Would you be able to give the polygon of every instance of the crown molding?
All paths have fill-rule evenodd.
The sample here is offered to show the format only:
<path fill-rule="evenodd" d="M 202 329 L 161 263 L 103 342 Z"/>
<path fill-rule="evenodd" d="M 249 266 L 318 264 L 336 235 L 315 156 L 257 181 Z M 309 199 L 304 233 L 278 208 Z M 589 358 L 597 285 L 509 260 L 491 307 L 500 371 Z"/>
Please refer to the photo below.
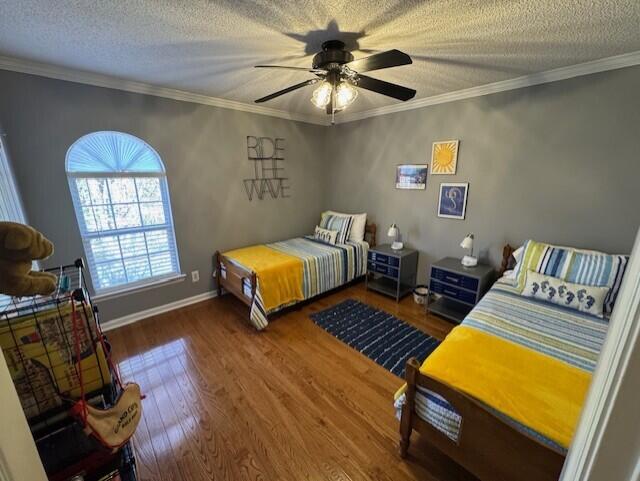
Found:
<path fill-rule="evenodd" d="M 429 97 L 359 112 L 347 113 L 336 117 L 336 124 L 345 123 L 393 113 L 417 109 L 429 106 L 523 88 L 562 80 L 631 66 L 640 65 L 640 51 L 628 53 L 537 73 L 530 74 L 515 78 Z"/>
<path fill-rule="evenodd" d="M 162 87 L 146 83 L 127 80 L 115 77 L 27 60 L 4 56 L 0 56 L 0 70 L 6 70 L 95 86 L 160 97 L 245 112 L 320 125 L 329 125 L 329 121 L 321 116 L 299 114 L 252 104 L 198 94 L 176 89 Z"/>
<path fill-rule="evenodd" d="M 16 58 L 0 56 L 0 70 L 6 70 L 114 89 L 223 108 L 325 126 L 330 126 L 329 117 L 317 115 L 299 114 L 252 104 L 230 100 L 132 81 L 110 76 Z M 640 65 L 640 51 L 627 53 L 574 65 L 526 75 L 519 77 L 424 98 L 359 112 L 343 113 L 336 116 L 336 124 L 351 122 L 377 116 L 417 109 L 429 106 L 523 88 L 636 65 Z"/>

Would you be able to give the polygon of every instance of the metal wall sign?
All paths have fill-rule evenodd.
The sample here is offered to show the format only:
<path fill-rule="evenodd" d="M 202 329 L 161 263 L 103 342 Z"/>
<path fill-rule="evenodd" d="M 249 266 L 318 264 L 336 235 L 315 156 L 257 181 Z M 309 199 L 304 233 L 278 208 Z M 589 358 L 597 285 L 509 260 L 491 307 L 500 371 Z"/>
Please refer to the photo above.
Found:
<path fill-rule="evenodd" d="M 279 198 L 289 198 L 289 178 L 285 176 L 284 167 L 282 163 L 284 160 L 284 139 L 278 138 L 247 136 L 247 152 L 248 160 L 254 163 L 254 177 L 243 180 L 245 190 L 250 202 L 255 198 L 262 200 L 265 196 L 269 196 L 274 199 Z"/>

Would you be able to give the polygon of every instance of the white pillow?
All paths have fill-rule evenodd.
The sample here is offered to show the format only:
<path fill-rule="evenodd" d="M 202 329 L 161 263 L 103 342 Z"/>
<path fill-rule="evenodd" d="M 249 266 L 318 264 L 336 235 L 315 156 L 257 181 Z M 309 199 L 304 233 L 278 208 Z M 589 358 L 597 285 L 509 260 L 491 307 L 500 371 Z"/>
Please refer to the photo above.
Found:
<path fill-rule="evenodd" d="M 561 279 L 541 274 L 531 270 L 526 271 L 525 285 L 522 294 L 523 296 L 538 299 L 582 312 L 601 318 L 604 316 L 604 301 L 609 291 L 609 287 L 600 287 L 571 283 Z"/>
<path fill-rule="evenodd" d="M 349 241 L 358 242 L 364 241 L 365 235 L 365 230 L 367 217 L 367 213 L 357 214 L 352 214 L 342 213 L 330 210 L 323 213 L 323 214 L 339 216 L 352 217 L 353 221 L 352 222 L 351 230 L 348 239 Z"/>
<path fill-rule="evenodd" d="M 336 244 L 336 239 L 339 231 L 333 230 L 324 229 L 316 225 L 314 234 L 314 238 L 323 242 L 334 245 Z"/>
<path fill-rule="evenodd" d="M 512 270 L 506 270 L 503 274 L 502 281 L 515 285 L 517 278 L 517 266 L 519 262 L 521 262 L 524 251 L 524 246 L 520 246 L 520 247 L 513 251 L 512 254 L 516 262 Z"/>
<path fill-rule="evenodd" d="M 516 266 L 519 262 L 521 262 L 524 252 L 524 245 L 513 251 L 512 255 L 514 258 L 516 262 Z M 514 269 L 515 271 L 515 266 Z"/>

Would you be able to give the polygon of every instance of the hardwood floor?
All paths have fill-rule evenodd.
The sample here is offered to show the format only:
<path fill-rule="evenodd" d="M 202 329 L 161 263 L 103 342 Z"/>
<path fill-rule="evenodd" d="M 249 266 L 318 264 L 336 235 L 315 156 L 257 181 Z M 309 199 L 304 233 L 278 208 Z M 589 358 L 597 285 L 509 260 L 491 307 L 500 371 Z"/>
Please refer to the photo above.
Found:
<path fill-rule="evenodd" d="M 356 284 L 286 312 L 275 318 L 265 332 L 257 332 L 246 322 L 247 308 L 231 296 L 225 296 L 147 319 L 108 333 L 124 379 L 138 381 L 147 397 L 143 402 L 143 418 L 134 438 L 140 479 L 149 481 L 246 480 L 336 481 L 471 480 L 476 479 L 414 435 L 409 460 L 401 460 L 397 453 L 399 425 L 392 408 L 392 395 L 403 381 L 316 326 L 309 318 L 309 314 L 333 305 L 347 298 L 353 298 L 378 307 L 413 324 L 440 339 L 453 327 L 443 320 L 425 315 L 409 296 L 399 303 L 375 293 L 365 291 L 363 284 Z"/>

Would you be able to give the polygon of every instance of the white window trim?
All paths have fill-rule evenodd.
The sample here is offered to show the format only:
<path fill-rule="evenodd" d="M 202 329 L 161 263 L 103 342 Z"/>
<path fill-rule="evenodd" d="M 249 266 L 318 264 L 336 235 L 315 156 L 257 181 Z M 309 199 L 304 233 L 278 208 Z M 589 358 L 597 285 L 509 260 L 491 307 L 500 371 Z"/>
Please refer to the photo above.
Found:
<path fill-rule="evenodd" d="M 126 178 L 141 177 L 145 178 L 152 177 L 157 177 L 166 178 L 166 173 L 164 172 L 117 172 L 85 172 L 74 171 L 70 172 L 66 172 L 68 177 L 89 178 L 103 178 L 126 177 Z"/>
<path fill-rule="evenodd" d="M 173 273 L 169 275 L 147 278 L 141 281 L 121 285 L 98 291 L 92 298 L 95 302 L 113 299 L 140 292 L 176 283 L 183 282 L 187 276 L 183 273 Z"/>
<path fill-rule="evenodd" d="M 175 235 L 175 228 L 166 171 L 161 159 L 153 147 L 142 140 L 130 134 L 122 133 L 138 140 L 157 155 L 162 171 L 134 171 L 130 172 L 98 171 L 69 171 L 65 168 L 69 186 L 72 196 L 72 201 L 86 256 L 92 252 L 89 241 L 92 238 L 114 235 L 121 235 L 130 232 L 143 232 L 151 230 L 166 229 L 175 251 L 171 253 L 175 260 L 175 272 L 145 278 L 138 281 L 129 282 L 106 288 L 96 288 L 94 281 L 94 270 L 97 265 L 96 261 L 87 263 L 93 286 L 95 300 L 103 300 L 115 298 L 165 285 L 183 281 L 187 275 L 181 272 L 179 252 Z M 91 232 L 87 229 L 82 216 L 79 215 L 78 209 L 83 207 L 75 202 L 80 198 L 75 180 L 81 178 L 85 179 L 96 178 L 160 178 L 162 201 L 164 208 L 165 224 Z M 84 136 L 71 145 L 67 154 L 66 168 L 69 153 Z"/>
<path fill-rule="evenodd" d="M 121 296 L 127 293 L 139 291 L 141 286 L 151 285 L 184 275 L 181 271 L 173 221 L 170 197 L 169 199 L 168 183 L 162 190 L 164 204 L 166 194 L 167 205 L 165 209 L 165 224 L 90 232 L 82 223 L 82 218 L 77 218 L 85 252 L 91 249 L 88 241 L 93 238 L 162 229 L 168 230 L 176 250 L 176 272 L 162 275 L 149 277 L 139 281 L 126 283 L 107 288 L 97 288 L 94 284 L 95 300 L 113 298 L 115 293 Z M 73 172 L 68 174 L 70 187 L 73 197 L 78 198 L 78 194 L 75 179 L 82 178 L 105 178 L 109 177 L 132 178 L 142 178 L 157 177 L 162 179 L 163 183 L 167 183 L 166 174 L 162 172 L 142 173 L 134 172 L 130 173 L 126 172 L 99 173 L 91 172 Z M 91 268 L 97 265 L 94 261 L 93 265 L 88 263 L 90 273 L 93 281 L 93 273 Z M 74 204 L 74 210 L 78 207 Z"/>

